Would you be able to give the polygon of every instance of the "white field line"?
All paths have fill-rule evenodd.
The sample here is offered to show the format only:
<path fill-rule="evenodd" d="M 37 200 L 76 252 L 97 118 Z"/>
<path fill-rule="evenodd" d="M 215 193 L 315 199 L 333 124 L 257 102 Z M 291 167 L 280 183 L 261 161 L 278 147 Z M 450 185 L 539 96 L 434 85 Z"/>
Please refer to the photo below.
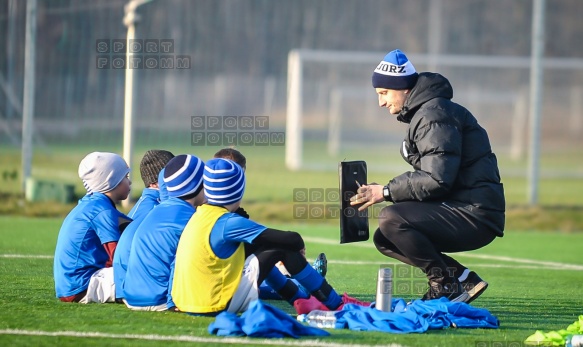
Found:
<path fill-rule="evenodd" d="M 15 258 L 34 259 L 53 259 L 54 257 L 55 256 L 49 255 L 36 255 L 16 254 L 0 254 L 0 258 Z"/>
<path fill-rule="evenodd" d="M 571 264 L 557 262 L 545 261 L 541 261 L 521 258 L 517 258 L 504 256 L 496 256 L 480 254 L 471 254 L 463 252 L 457 255 L 473 258 L 480 259 L 489 259 L 502 261 L 515 262 L 519 263 L 540 265 L 544 266 L 553 267 L 560 267 L 564 269 L 579 270 L 579 271 L 583 270 L 583 265 Z"/>
<path fill-rule="evenodd" d="M 124 339 L 150 340 L 159 341 L 173 341 L 203 343 L 229 344 L 250 345 L 266 345 L 301 346 L 306 347 L 310 346 L 319 347 L 339 347 L 343 346 L 362 347 L 370 347 L 371 345 L 336 343 L 325 342 L 318 339 L 303 339 L 294 340 L 272 339 L 238 338 L 230 337 L 214 338 L 184 335 L 178 335 L 174 336 L 168 335 L 158 335 L 150 334 L 146 335 L 130 334 L 114 334 L 95 332 L 56 331 L 56 332 L 32 330 L 5 329 L 0 331 L 0 335 L 50 336 L 53 337 L 60 336 L 84 338 L 101 338 Z M 381 345 L 387 347 L 403 347 L 402 345 L 396 344 L 391 344 L 387 345 Z"/>
<path fill-rule="evenodd" d="M 481 254 L 476 254 L 465 252 L 460 252 L 455 255 L 457 256 L 488 260 L 493 260 L 517 263 L 528 264 L 533 267 L 519 267 L 522 268 L 531 268 L 535 269 L 540 268 L 546 268 L 564 270 L 572 270 L 583 271 L 583 265 L 572 264 L 548 261 L 543 261 L 505 256 L 500 256 Z M 304 237 L 305 241 L 312 243 L 327 245 L 349 247 L 369 248 L 373 249 L 374 245 L 370 243 L 352 243 L 349 245 L 340 245 L 338 240 L 314 237 Z M 7 258 L 27 258 L 52 259 L 53 255 L 37 255 L 15 254 L 0 254 L 0 257 Z M 389 263 L 393 262 L 389 259 L 385 262 L 376 262 L 344 261 L 330 261 L 331 263 L 360 265 L 373 265 Z M 507 267 L 499 264 L 476 264 L 472 266 L 493 267 Z M 518 268 L 517 266 L 507 266 Z"/>
<path fill-rule="evenodd" d="M 551 266 L 529 265 L 500 264 L 484 263 L 471 263 L 471 268 L 498 268 L 521 269 L 548 270 L 566 270 L 583 271 L 583 265 L 579 268 L 574 268 L 571 266 L 565 267 Z M 328 260 L 328 264 L 356 265 L 370 265 L 403 264 L 398 262 L 392 261 L 378 262 L 380 261 L 355 261 L 333 260 Z"/>
<path fill-rule="evenodd" d="M 526 263 L 533 263 L 533 265 L 502 264 L 482 263 L 472 263 L 471 268 L 499 268 L 522 269 L 555 270 L 566 270 L 583 271 L 583 265 L 566 264 L 553 262 L 542 262 L 525 259 L 519 259 Z M 402 264 L 391 259 L 387 259 L 387 261 L 357 261 L 335 260 L 328 260 L 328 264 L 355 265 L 375 265 L 375 266 L 387 264 Z M 14 254 L 0 254 L 0 258 L 25 259 L 53 259 L 54 257 L 50 255 L 36 255 Z M 499 257 L 493 256 L 477 255 L 473 258 L 492 259 L 512 261 L 517 261 L 513 258 L 509 258 L 512 260 L 506 260 L 510 257 L 500 257 L 505 259 L 497 259 Z M 461 256 L 474 256 L 464 253 L 460 253 Z"/>
<path fill-rule="evenodd" d="M 532 259 L 517 258 L 505 256 L 498 256 L 482 254 L 472 254 L 465 252 L 458 253 L 454 253 L 458 256 L 480 259 L 504 261 L 508 262 L 537 265 L 547 268 L 566 270 L 572 270 L 583 271 L 583 265 L 572 264 L 557 262 L 532 260 Z M 304 237 L 304 240 L 308 242 L 320 244 L 342 246 L 339 245 L 337 240 L 328 239 L 326 238 L 308 237 Z M 374 248 L 374 245 L 370 243 L 353 243 L 349 245 L 353 247 L 370 248 Z"/>

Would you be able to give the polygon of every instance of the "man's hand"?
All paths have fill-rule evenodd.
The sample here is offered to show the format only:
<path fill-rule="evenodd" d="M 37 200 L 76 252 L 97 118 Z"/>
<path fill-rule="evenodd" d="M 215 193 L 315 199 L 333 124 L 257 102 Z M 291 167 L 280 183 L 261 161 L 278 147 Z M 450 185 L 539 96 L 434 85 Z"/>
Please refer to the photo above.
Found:
<path fill-rule="evenodd" d="M 351 206 L 362 204 L 364 204 L 357 209 L 360 211 L 364 210 L 370 206 L 377 203 L 385 201 L 383 193 L 383 186 L 376 184 L 369 185 L 363 185 L 357 190 L 357 194 L 350 198 Z"/>

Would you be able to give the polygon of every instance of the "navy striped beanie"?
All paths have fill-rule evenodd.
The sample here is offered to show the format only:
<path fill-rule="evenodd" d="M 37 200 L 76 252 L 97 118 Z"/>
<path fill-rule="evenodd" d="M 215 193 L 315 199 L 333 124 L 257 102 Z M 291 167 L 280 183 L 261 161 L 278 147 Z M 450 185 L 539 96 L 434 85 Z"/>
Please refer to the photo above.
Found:
<path fill-rule="evenodd" d="M 164 168 L 164 181 L 166 184 L 166 188 L 170 197 L 183 197 L 191 195 L 197 195 L 202 189 L 202 181 L 204 162 L 196 156 L 185 154 L 181 154 L 171 159 Z"/>
<path fill-rule="evenodd" d="M 372 83 L 374 88 L 382 88 L 394 90 L 399 90 L 412 89 L 415 85 L 419 76 L 412 63 L 408 59 L 404 53 L 397 49 L 388 53 L 375 69 L 372 78 Z"/>
<path fill-rule="evenodd" d="M 203 178 L 205 195 L 209 204 L 221 206 L 232 204 L 242 199 L 245 187 L 245 177 L 244 172 L 238 164 L 230 160 L 221 158 L 217 158 L 207 161 L 205 166 Z"/>

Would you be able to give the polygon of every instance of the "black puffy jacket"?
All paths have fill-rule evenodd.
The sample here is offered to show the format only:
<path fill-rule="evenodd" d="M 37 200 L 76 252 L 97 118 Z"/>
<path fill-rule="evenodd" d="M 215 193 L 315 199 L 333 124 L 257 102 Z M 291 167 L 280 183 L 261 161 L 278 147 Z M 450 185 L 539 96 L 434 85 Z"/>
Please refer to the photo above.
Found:
<path fill-rule="evenodd" d="M 501 236 L 504 228 L 505 199 L 495 154 L 492 151 L 487 133 L 478 123 L 474 116 L 465 108 L 451 101 L 453 94 L 453 89 L 448 80 L 440 74 L 424 72 L 420 74 L 416 84 L 412 89 L 397 120 L 410 124 L 401 151 L 403 158 L 414 167 L 414 171 L 403 173 L 390 181 L 389 186 L 391 198 L 395 203 L 406 201 L 449 201 L 461 203 L 462 211 L 479 217 L 493 228 L 494 232 Z"/>

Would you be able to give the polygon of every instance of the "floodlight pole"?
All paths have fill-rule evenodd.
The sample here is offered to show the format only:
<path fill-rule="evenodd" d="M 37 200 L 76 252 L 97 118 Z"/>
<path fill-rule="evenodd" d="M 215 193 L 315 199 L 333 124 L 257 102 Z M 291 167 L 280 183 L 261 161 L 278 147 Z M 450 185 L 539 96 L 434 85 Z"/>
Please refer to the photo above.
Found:
<path fill-rule="evenodd" d="M 530 144 L 528 176 L 528 197 L 530 205 L 536 205 L 538 201 L 539 167 L 540 145 L 540 124 L 542 109 L 543 69 L 542 59 L 544 54 L 544 42 L 545 0 L 534 0 L 533 4 L 532 25 L 531 67 L 530 70 L 530 105 L 529 109 L 530 117 Z"/>
<path fill-rule="evenodd" d="M 128 165 L 131 167 L 133 158 L 133 117 L 134 119 L 133 106 L 134 89 L 133 80 L 133 67 L 131 64 L 131 54 L 130 44 L 135 37 L 135 27 L 140 18 L 136 12 L 137 8 L 152 0 L 131 0 L 124 6 L 125 15 L 123 19 L 123 24 L 128 27 L 126 46 L 126 58 L 125 81 L 124 110 L 123 148 L 123 156 Z M 130 194 L 128 198 L 122 201 L 122 206 L 127 208 L 132 200 Z"/>
<path fill-rule="evenodd" d="M 31 176 L 32 167 L 34 112 L 35 86 L 35 64 L 36 54 L 35 50 L 37 17 L 37 0 L 28 0 L 26 11 L 25 54 L 23 103 L 22 119 L 23 117 L 22 130 L 22 183 L 23 193 L 26 193 L 26 182 Z"/>

